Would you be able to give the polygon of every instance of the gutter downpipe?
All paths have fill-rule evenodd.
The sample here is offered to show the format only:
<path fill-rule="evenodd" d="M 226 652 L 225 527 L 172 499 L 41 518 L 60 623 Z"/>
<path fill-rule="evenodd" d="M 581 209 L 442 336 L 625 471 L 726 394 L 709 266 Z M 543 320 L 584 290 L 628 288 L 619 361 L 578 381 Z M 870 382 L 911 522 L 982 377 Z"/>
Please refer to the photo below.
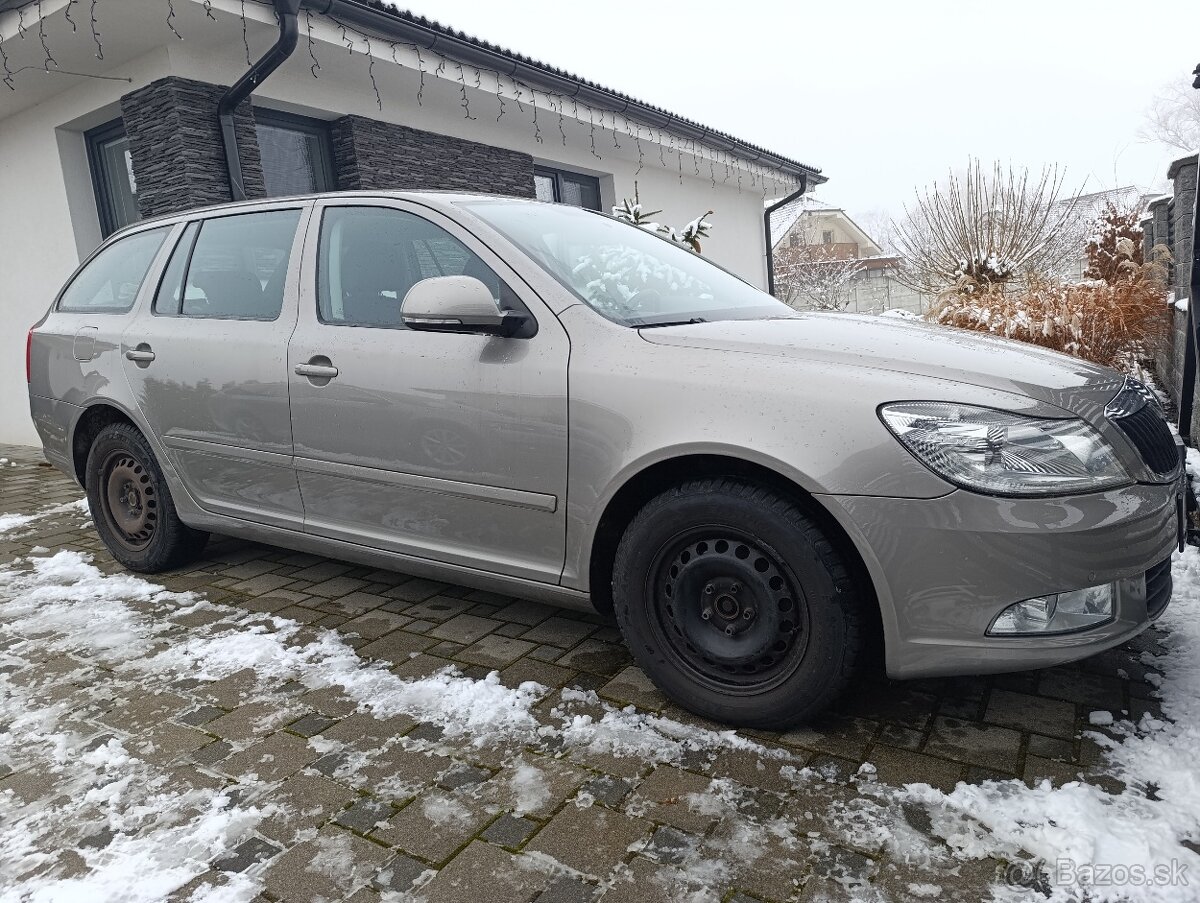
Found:
<path fill-rule="evenodd" d="M 771 224 L 771 216 L 773 212 L 789 204 L 803 195 L 808 187 L 808 180 L 806 175 L 800 175 L 801 187 L 774 204 L 767 207 L 764 213 L 764 231 L 766 247 L 766 260 L 768 293 L 774 297 L 775 291 L 775 272 L 773 258 L 773 240 Z"/>
<path fill-rule="evenodd" d="M 218 112 L 227 167 L 230 181 L 232 200 L 241 201 L 247 198 L 244 182 L 240 154 L 237 144 L 234 122 L 234 110 L 294 52 L 299 37 L 298 14 L 302 0 L 273 0 L 274 8 L 279 20 L 279 35 L 276 43 L 227 90 L 218 103 Z"/>

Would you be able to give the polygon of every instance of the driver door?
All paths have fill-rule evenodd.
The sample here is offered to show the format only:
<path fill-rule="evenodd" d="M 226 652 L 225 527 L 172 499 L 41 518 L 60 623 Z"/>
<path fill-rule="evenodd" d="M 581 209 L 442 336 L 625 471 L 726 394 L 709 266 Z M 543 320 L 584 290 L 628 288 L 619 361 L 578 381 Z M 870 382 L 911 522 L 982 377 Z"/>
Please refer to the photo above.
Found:
<path fill-rule="evenodd" d="M 567 451 L 567 336 L 557 320 L 525 285 L 520 296 L 511 288 L 520 278 L 476 239 L 448 218 L 414 203 L 346 198 L 318 204 L 319 228 L 310 230 L 300 314 L 288 356 L 295 461 L 308 532 L 406 554 L 556 584 L 564 556 Z M 536 334 L 524 339 L 413 331 L 402 326 L 399 306 L 409 288 L 422 278 L 466 274 L 485 282 L 497 303 L 526 310 L 537 320 Z"/>

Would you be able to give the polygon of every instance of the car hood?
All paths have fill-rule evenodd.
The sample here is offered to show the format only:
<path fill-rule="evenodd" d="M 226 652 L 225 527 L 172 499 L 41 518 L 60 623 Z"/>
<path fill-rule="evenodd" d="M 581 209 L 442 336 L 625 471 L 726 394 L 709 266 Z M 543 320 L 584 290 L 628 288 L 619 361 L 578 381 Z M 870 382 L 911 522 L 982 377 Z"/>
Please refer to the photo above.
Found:
<path fill-rule="evenodd" d="M 1091 419 L 1119 389 L 1124 377 L 1114 370 L 1024 343 L 924 322 L 890 317 L 814 312 L 783 318 L 723 321 L 641 330 L 644 340 L 657 344 L 786 357 L 811 363 L 884 369 L 1026 395 Z"/>

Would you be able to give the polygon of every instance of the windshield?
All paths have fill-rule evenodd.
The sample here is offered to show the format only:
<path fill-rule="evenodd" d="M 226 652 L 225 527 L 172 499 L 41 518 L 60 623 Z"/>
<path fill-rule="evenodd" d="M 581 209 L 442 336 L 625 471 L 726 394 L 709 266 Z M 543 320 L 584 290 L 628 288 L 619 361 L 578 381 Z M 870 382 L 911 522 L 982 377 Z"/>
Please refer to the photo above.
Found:
<path fill-rule="evenodd" d="M 678 323 L 790 316 L 792 309 L 688 250 L 636 226 L 572 206 L 554 204 L 489 200 L 468 202 L 462 205 L 508 238 L 584 302 L 608 318 L 628 326 L 659 326 Z"/>

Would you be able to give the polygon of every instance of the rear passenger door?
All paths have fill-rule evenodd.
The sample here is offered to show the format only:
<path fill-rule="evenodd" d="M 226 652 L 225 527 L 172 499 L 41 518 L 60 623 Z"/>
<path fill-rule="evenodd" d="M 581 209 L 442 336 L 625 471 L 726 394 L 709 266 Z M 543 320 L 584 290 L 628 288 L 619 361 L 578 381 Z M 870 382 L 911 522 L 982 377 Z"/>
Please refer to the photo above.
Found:
<path fill-rule="evenodd" d="M 177 240 L 152 301 L 126 330 L 123 339 L 124 367 L 142 413 L 165 448 L 189 492 L 201 507 L 213 512 L 286 527 L 301 527 L 304 513 L 292 464 L 292 441 L 288 395 L 287 344 L 296 322 L 300 252 L 309 206 L 297 205 L 218 215 L 189 223 Z"/>

